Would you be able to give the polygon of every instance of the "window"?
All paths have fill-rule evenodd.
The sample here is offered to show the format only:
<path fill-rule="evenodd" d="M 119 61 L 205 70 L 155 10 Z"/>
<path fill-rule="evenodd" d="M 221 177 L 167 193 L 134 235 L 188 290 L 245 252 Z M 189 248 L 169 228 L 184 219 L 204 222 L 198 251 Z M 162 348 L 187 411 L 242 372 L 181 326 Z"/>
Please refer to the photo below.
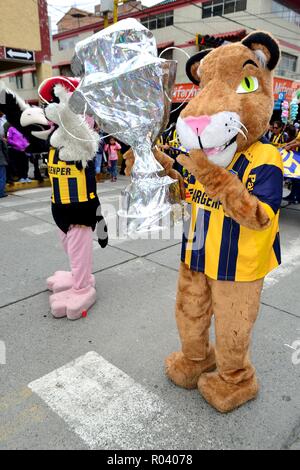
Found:
<path fill-rule="evenodd" d="M 272 1 L 272 13 L 278 17 L 284 19 L 284 20 L 295 24 L 299 27 L 300 27 L 300 14 L 293 10 L 281 4 L 276 1 Z"/>
<path fill-rule="evenodd" d="M 152 30 L 157 29 L 157 21 L 156 19 L 153 19 L 149 20 L 149 25 L 148 29 Z"/>
<path fill-rule="evenodd" d="M 166 26 L 172 26 L 174 23 L 174 13 L 173 11 L 171 12 L 166 14 Z"/>
<path fill-rule="evenodd" d="M 158 15 L 157 18 L 157 28 L 161 28 L 165 27 L 165 19 L 164 15 Z"/>
<path fill-rule="evenodd" d="M 202 11 L 202 18 L 207 18 L 215 16 L 219 16 L 246 10 L 247 8 L 247 0 L 211 0 L 203 4 Z"/>
<path fill-rule="evenodd" d="M 23 74 L 20 74 L 16 75 L 16 86 L 18 90 L 23 89 Z"/>
<path fill-rule="evenodd" d="M 237 0 L 235 3 L 235 12 L 243 11 L 247 10 L 247 0 Z"/>
<path fill-rule="evenodd" d="M 235 2 L 233 1 L 229 2 L 224 4 L 224 14 L 227 14 L 234 13 L 235 9 Z"/>
<path fill-rule="evenodd" d="M 212 2 L 209 2 L 209 4 L 204 4 L 202 8 L 202 18 L 208 18 L 213 16 L 212 12 L 213 12 L 212 6 Z"/>
<path fill-rule="evenodd" d="M 284 76 L 288 75 L 288 72 L 296 72 L 297 68 L 297 60 L 298 60 L 297 56 L 292 55 L 284 52 L 282 52 L 281 60 L 278 67 L 277 72 L 279 74 Z"/>
<path fill-rule="evenodd" d="M 164 28 L 168 26 L 172 26 L 174 23 L 174 13 L 175 12 L 172 11 L 154 16 L 147 17 L 142 19 L 141 22 L 145 27 L 151 30 L 159 29 Z"/>
<path fill-rule="evenodd" d="M 58 41 L 58 47 L 60 51 L 61 51 L 74 48 L 77 42 L 78 38 L 76 37 L 72 37 L 64 39 Z"/>

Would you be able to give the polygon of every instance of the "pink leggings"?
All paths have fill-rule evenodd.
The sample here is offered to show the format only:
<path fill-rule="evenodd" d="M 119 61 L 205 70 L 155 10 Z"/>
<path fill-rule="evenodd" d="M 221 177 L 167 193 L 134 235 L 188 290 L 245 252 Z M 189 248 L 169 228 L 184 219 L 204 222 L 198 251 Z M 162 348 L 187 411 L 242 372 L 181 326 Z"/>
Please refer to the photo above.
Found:
<path fill-rule="evenodd" d="M 78 290 L 91 286 L 92 272 L 93 240 L 93 230 L 89 227 L 71 226 L 71 227 L 67 234 L 59 230 L 59 234 L 63 247 L 69 258 L 73 279 L 73 289 Z"/>

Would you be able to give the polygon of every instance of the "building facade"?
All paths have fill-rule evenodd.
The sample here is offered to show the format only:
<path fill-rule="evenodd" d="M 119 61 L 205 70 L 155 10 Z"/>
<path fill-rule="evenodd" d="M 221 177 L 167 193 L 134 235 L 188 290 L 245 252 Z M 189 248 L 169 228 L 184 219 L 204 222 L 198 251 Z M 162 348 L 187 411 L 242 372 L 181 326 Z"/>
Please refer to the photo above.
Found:
<path fill-rule="evenodd" d="M 130 17 L 136 18 L 152 31 L 157 41 L 158 49 L 164 58 L 172 58 L 178 62 L 177 82 L 173 101 L 179 103 L 192 96 L 198 91 L 189 83 L 185 73 L 186 54 L 193 55 L 200 49 L 196 37 L 212 36 L 227 41 L 241 40 L 246 34 L 257 29 L 269 31 L 279 40 L 282 51 L 282 59 L 275 73 L 274 89 L 275 99 L 283 92 L 287 98 L 291 97 L 295 89 L 300 86 L 300 13 L 298 0 L 276 1 L 270 0 L 196 0 L 167 0 L 151 8 L 143 8 L 137 1 L 132 8 L 127 3 L 127 9 L 119 14 L 119 19 Z M 103 21 L 95 22 L 75 28 L 61 31 L 52 37 L 52 75 L 71 75 L 70 66 L 76 43 L 103 29 Z M 23 81 L 26 86 L 34 84 L 34 70 L 28 70 L 23 77 Z M 5 78 L 10 84 L 20 88 L 20 78 L 13 79 L 11 75 Z M 176 50 L 167 49 L 175 46 Z M 65 24 L 62 18 L 60 25 Z M 32 93 L 37 92 L 32 88 Z"/>
<path fill-rule="evenodd" d="M 12 88 L 19 91 L 23 98 L 31 101 L 37 99 L 37 84 L 45 78 L 52 75 L 50 38 L 47 5 L 47 0 L 22 0 L 20 9 L 20 0 L 11 0 L 8 2 L 1 1 L 0 32 L 0 77 L 9 83 Z"/>

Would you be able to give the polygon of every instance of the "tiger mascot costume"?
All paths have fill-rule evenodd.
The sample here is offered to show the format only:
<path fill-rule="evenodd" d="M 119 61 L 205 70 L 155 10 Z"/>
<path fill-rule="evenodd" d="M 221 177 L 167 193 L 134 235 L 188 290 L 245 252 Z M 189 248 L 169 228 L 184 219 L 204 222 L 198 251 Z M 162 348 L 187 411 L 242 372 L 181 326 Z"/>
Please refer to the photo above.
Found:
<path fill-rule="evenodd" d="M 249 350 L 251 335 L 259 310 L 261 293 L 265 276 L 280 264 L 279 215 L 283 183 L 283 166 L 281 156 L 275 147 L 259 142 L 268 127 L 273 110 L 273 71 L 281 57 L 277 42 L 267 32 L 253 32 L 240 42 L 200 52 L 187 62 L 187 74 L 192 81 L 200 87 L 200 93 L 190 101 L 179 117 L 177 128 L 181 144 L 190 151 L 188 155 L 181 155 L 176 159 L 184 168 L 186 173 L 184 179 L 186 198 L 190 215 L 184 230 L 176 306 L 176 319 L 183 350 L 171 354 L 166 360 L 166 374 L 176 385 L 189 389 L 197 388 L 206 401 L 220 412 L 228 412 L 255 398 L 258 392 L 258 384 L 254 368 L 250 360 Z M 209 332 L 213 314 L 215 318 L 215 347 L 210 342 Z M 169 158 L 165 156 L 164 167 L 169 170 Z"/>

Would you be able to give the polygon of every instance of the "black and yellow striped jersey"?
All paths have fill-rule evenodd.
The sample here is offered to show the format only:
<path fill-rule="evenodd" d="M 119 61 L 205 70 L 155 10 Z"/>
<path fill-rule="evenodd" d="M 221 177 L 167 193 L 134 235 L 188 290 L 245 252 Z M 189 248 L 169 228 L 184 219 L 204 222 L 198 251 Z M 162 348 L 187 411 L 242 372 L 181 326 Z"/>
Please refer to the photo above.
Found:
<path fill-rule="evenodd" d="M 90 161 L 85 169 L 81 168 L 78 164 L 80 162 L 67 162 L 59 159 L 59 150 L 52 148 L 49 153 L 48 160 L 48 171 L 52 189 L 52 202 L 55 204 L 70 204 L 74 203 L 87 202 L 96 198 L 96 184 L 94 163 Z"/>
<path fill-rule="evenodd" d="M 209 277 L 216 280 L 241 281 L 252 281 L 262 278 L 268 273 L 279 265 L 281 261 L 279 235 L 279 210 L 282 197 L 283 181 L 283 166 L 282 159 L 277 149 L 270 145 L 257 142 L 243 153 L 237 153 L 227 170 L 238 176 L 250 193 L 258 198 L 271 219 L 270 227 L 262 231 L 255 231 L 240 225 L 234 220 L 226 215 L 220 201 L 215 201 L 208 197 L 202 184 L 189 174 L 185 176 L 186 196 L 190 217 L 185 223 L 182 250 L 182 260 L 191 270 L 204 273 Z"/>

